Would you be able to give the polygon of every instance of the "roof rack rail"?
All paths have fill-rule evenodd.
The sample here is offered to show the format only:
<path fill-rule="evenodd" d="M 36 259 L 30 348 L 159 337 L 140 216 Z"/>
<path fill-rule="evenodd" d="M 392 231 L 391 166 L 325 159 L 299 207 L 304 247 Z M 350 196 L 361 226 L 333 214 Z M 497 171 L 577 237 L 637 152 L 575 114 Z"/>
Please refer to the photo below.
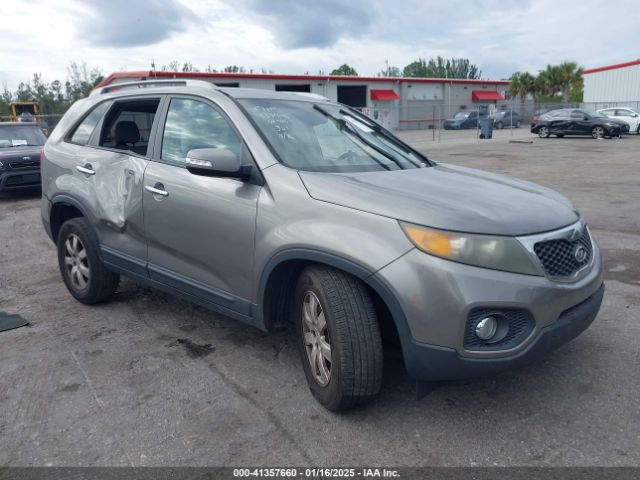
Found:
<path fill-rule="evenodd" d="M 160 80 L 154 79 L 129 82 L 116 83 L 97 88 L 91 91 L 90 95 L 103 94 L 109 93 L 113 91 L 124 89 L 130 89 L 156 87 L 187 86 L 205 86 L 209 88 L 216 88 L 215 84 L 206 81 L 187 79 L 162 79 Z"/>

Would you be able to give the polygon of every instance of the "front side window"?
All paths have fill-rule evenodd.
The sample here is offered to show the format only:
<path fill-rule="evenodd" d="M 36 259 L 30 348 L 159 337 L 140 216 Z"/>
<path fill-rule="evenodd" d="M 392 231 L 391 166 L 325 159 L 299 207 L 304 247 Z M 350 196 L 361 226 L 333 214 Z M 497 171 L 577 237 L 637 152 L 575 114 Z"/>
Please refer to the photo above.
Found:
<path fill-rule="evenodd" d="M 184 164 L 188 153 L 191 149 L 206 148 L 228 149 L 240 157 L 242 148 L 241 140 L 227 120 L 219 111 L 209 104 L 197 100 L 180 98 L 173 98 L 170 103 L 163 134 L 161 159 L 174 163 Z"/>
<path fill-rule="evenodd" d="M 326 103 L 316 104 L 304 101 L 265 99 L 245 99 L 240 101 L 254 123 L 281 162 L 292 168 L 310 171 L 341 172 L 373 171 L 418 168 L 430 165 L 428 160 L 398 140 L 391 134 L 367 118 L 340 105 Z"/>
<path fill-rule="evenodd" d="M 94 130 L 106 111 L 112 103 L 107 101 L 100 104 L 93 109 L 76 128 L 70 138 L 70 142 L 80 145 L 86 145 Z"/>

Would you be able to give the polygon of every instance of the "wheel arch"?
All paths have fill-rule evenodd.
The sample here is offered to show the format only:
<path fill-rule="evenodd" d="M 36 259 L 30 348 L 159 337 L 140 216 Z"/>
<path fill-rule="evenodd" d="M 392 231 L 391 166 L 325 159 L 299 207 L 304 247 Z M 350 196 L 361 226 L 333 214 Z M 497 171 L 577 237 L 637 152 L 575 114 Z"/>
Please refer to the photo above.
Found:
<path fill-rule="evenodd" d="M 79 202 L 70 196 L 64 195 L 56 195 L 51 201 L 51 210 L 49 214 L 49 218 L 52 238 L 55 244 L 57 243 L 57 239 L 60 229 L 64 222 L 72 218 L 85 217 L 91 221 L 91 217 L 86 208 Z"/>
<path fill-rule="evenodd" d="M 369 288 L 377 311 L 383 336 L 388 339 L 399 340 L 403 350 L 407 342 L 411 342 L 411 335 L 405 315 L 398 301 L 390 288 L 377 277 L 374 272 L 358 263 L 331 253 L 309 249 L 296 248 L 279 252 L 268 261 L 261 275 L 258 290 L 258 321 L 268 331 L 286 326 L 290 321 L 293 305 L 293 296 L 296 282 L 301 271 L 308 265 L 323 265 L 335 268 L 350 274 L 359 279 Z"/>

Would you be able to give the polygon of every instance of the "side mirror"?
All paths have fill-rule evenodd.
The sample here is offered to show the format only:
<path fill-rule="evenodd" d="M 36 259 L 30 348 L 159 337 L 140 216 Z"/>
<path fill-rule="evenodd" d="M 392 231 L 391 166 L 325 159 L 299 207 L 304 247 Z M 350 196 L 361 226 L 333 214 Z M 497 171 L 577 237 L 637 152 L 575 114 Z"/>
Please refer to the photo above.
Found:
<path fill-rule="evenodd" d="M 191 149 L 187 154 L 185 166 L 187 170 L 193 174 L 207 176 L 239 178 L 243 179 L 249 177 L 251 173 L 251 165 L 242 165 L 239 157 L 233 152 L 227 149 L 209 148 Z"/>

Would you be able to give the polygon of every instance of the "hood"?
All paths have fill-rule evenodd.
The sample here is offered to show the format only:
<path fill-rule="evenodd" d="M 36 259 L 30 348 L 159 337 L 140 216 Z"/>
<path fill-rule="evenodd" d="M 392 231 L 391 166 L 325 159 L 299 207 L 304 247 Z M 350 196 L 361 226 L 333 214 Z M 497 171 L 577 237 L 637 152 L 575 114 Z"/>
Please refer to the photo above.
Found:
<path fill-rule="evenodd" d="M 627 126 L 628 124 L 628 123 L 622 120 L 608 117 L 608 118 L 604 120 L 604 123 L 609 123 L 618 125 L 623 126 Z"/>
<path fill-rule="evenodd" d="M 7 161 L 39 161 L 41 151 L 44 146 L 19 146 L 13 147 L 0 148 L 0 160 Z M 29 159 L 25 158 L 29 156 Z"/>
<path fill-rule="evenodd" d="M 311 197 L 315 199 L 434 228 L 465 232 L 517 236 L 553 230 L 576 222 L 580 217 L 567 198 L 552 190 L 532 183 L 506 176 L 452 165 L 440 164 L 433 167 L 404 170 L 340 174 L 299 171 L 300 176 Z"/>

